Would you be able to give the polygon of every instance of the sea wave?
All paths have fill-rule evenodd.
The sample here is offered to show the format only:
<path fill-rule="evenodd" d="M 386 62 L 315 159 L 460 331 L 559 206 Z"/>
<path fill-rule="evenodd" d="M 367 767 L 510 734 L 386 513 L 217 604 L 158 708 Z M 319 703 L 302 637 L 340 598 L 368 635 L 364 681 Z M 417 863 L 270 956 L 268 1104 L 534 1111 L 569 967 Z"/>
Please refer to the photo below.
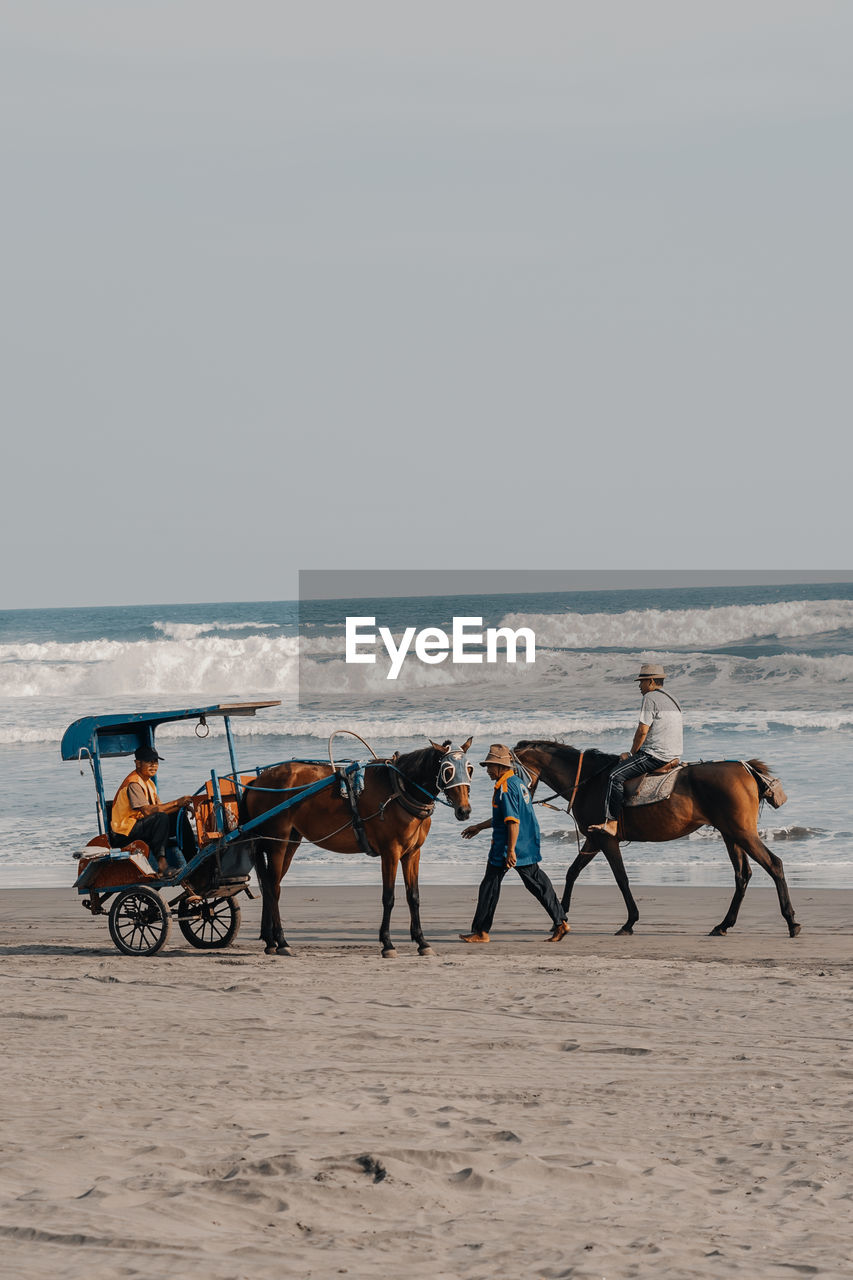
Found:
<path fill-rule="evenodd" d="M 853 600 L 836 599 L 816 601 L 794 601 L 681 610 L 646 609 L 619 613 L 507 614 L 499 625 L 515 629 L 524 626 L 534 629 L 538 646 L 589 649 L 605 647 L 628 648 L 695 648 L 710 649 L 751 639 L 804 637 L 853 627 Z"/>
<path fill-rule="evenodd" d="M 427 665 L 412 657 L 406 660 L 396 681 L 389 680 L 387 657 L 371 665 L 346 665 L 334 638 L 316 635 L 309 643 L 294 636 L 252 634 L 248 636 L 202 635 L 187 639 L 120 641 L 102 639 L 73 643 L 48 642 L 0 646 L 0 699 L 202 696 L 204 701 L 265 694 L 320 700 L 351 698 L 358 706 L 367 701 L 392 703 L 402 697 L 445 700 L 450 706 L 462 697 L 479 695 L 505 705 L 518 701 L 570 703 L 583 712 L 613 710 L 634 702 L 632 680 L 636 666 L 619 653 L 540 649 L 535 662 Z M 654 656 L 665 664 L 671 684 L 687 708 L 693 700 L 721 713 L 761 699 L 769 714 L 820 710 L 844 718 L 850 702 L 845 690 L 853 681 L 853 653 L 816 654 L 789 652 L 748 657 L 734 654 L 686 653 L 658 650 Z"/>
<path fill-rule="evenodd" d="M 84 695 L 101 696 L 143 693 L 150 695 L 216 690 L 214 697 L 250 689 L 296 688 L 300 640 L 294 636 L 255 635 L 241 637 L 198 635 L 191 638 L 131 641 L 127 642 L 102 639 L 71 643 L 52 642 L 0 646 L 0 696 L 23 698 Z M 314 653 L 334 651 L 333 642 L 318 637 L 313 643 Z"/>
<path fill-rule="evenodd" d="M 559 714 L 532 705 L 528 710 L 436 708 L 380 713 L 373 709 L 302 713 L 292 707 L 264 710 L 255 718 L 233 720 L 232 735 L 244 739 L 300 739 L 325 743 L 332 733 L 350 727 L 368 739 L 380 754 L 405 742 L 423 742 L 428 736 L 439 740 L 450 736 L 457 743 L 473 734 L 478 742 L 532 739 L 554 740 L 621 751 L 636 725 L 636 711 L 616 714 L 579 714 L 569 710 Z M 692 721 L 687 718 L 687 734 L 707 731 L 723 735 L 732 742 L 730 753 L 739 757 L 761 754 L 763 737 L 769 733 L 795 734 L 851 731 L 853 727 L 853 712 L 826 711 L 778 713 L 770 717 L 760 709 L 722 716 L 698 707 Z M 0 746 L 58 744 L 70 720 L 79 716 L 151 710 L 150 705 L 136 707 L 101 699 L 98 705 L 82 704 L 70 712 L 64 698 L 61 703 L 23 720 L 6 709 L 0 710 Z M 191 738 L 195 730 L 192 723 L 160 726 L 157 740 Z M 224 731 L 216 721 L 210 721 L 210 738 L 224 737 Z M 199 704 L 212 704 L 212 698 L 200 699 Z M 736 744 L 745 738 L 752 739 L 740 748 Z M 693 747 L 693 758 L 700 753 Z"/>
<path fill-rule="evenodd" d="M 184 641 L 215 632 L 253 631 L 276 630 L 280 629 L 280 623 L 249 620 L 238 622 L 213 621 L 206 623 L 164 622 L 155 620 L 152 625 L 154 630 L 168 639 Z"/>

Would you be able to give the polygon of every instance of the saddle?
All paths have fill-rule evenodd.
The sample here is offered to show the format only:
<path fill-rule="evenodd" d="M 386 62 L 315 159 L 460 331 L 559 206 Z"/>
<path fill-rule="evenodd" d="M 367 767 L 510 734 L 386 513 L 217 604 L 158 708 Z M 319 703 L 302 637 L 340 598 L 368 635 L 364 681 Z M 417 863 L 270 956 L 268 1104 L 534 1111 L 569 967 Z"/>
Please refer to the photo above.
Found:
<path fill-rule="evenodd" d="M 687 767 L 686 763 L 678 760 L 672 760 L 655 771 L 627 781 L 624 788 L 624 805 L 635 806 L 657 803 L 668 798 L 672 793 L 681 770 Z"/>

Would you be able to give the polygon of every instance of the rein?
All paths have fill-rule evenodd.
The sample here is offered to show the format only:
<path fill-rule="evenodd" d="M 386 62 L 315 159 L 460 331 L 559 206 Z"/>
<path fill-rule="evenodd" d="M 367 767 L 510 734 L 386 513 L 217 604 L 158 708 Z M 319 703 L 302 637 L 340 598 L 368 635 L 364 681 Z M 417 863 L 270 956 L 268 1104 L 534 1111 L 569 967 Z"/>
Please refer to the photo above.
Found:
<path fill-rule="evenodd" d="M 391 771 L 396 794 L 386 801 L 386 805 L 395 798 L 414 816 L 428 817 L 432 812 L 436 802 L 443 804 L 451 808 L 456 808 L 446 797 L 445 790 L 464 784 L 460 782 L 444 783 L 440 782 L 441 771 L 447 761 L 446 757 L 440 758 L 438 771 L 434 784 L 435 792 L 431 791 L 404 774 L 395 763 L 398 757 L 396 753 L 390 760 L 377 760 L 367 763 L 365 768 L 383 766 Z M 398 778 L 404 783 L 420 792 L 427 798 L 426 803 L 420 803 L 407 796 Z"/>
<path fill-rule="evenodd" d="M 573 804 L 578 790 L 582 764 L 585 752 L 581 751 L 578 758 L 578 762 L 576 774 L 571 796 L 568 802 L 567 812 L 571 813 Z"/>
<path fill-rule="evenodd" d="M 581 781 L 580 777 L 585 751 L 581 751 L 578 757 L 578 761 L 576 773 L 570 797 L 569 796 L 566 812 L 571 813 L 577 792 L 581 786 L 586 784 L 611 766 L 606 766 L 602 769 L 597 771 L 588 778 Z M 566 799 L 560 792 L 556 792 L 552 795 L 542 800 L 535 801 L 532 803 L 545 805 L 556 809 L 556 806 L 551 806 L 548 802 L 558 797 Z"/>

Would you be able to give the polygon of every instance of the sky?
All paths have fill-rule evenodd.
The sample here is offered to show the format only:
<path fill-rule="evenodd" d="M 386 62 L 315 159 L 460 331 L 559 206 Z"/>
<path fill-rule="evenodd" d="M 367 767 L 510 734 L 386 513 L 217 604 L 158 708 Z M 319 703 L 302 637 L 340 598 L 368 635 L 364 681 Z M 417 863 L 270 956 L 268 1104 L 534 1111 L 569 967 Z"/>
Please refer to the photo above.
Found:
<path fill-rule="evenodd" d="M 850 386 L 853 69 L 853 7 L 838 0 L 741 0 L 694 6 L 675 0 L 384 3 L 181 0 L 4 4 L 0 18 L 0 159 L 4 180 L 0 273 L 4 464 L 1 607 L 294 598 L 299 570 L 496 568 L 570 570 L 826 569 L 849 560 Z"/>

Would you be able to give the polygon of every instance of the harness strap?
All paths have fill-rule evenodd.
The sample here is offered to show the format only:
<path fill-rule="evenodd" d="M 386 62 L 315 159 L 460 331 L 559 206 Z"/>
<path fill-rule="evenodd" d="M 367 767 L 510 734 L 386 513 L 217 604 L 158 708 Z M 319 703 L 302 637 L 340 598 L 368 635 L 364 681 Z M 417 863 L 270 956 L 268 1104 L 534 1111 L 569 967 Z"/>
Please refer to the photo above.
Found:
<path fill-rule="evenodd" d="M 407 781 L 395 766 L 390 771 L 392 785 L 394 793 L 392 799 L 397 801 L 406 812 L 413 816 L 423 819 L 431 816 L 435 808 L 435 802 L 430 798 L 429 802 L 424 803 L 416 800 L 406 793 L 403 781 Z"/>
<path fill-rule="evenodd" d="M 378 852 L 372 848 L 367 837 L 358 807 L 353 775 L 351 771 L 338 765 L 336 772 L 340 780 L 342 797 L 347 801 L 352 817 L 352 825 L 360 850 L 366 854 L 373 857 L 379 856 Z"/>
<path fill-rule="evenodd" d="M 430 816 L 436 803 L 440 803 L 452 808 L 454 807 L 444 796 L 431 792 L 401 772 L 395 763 L 400 753 L 396 753 L 390 758 L 371 761 L 366 764 L 364 768 L 379 767 L 384 767 L 388 769 L 395 783 L 395 791 L 397 790 L 396 779 L 402 779 L 402 783 L 421 793 L 427 799 L 423 804 L 424 814 L 410 810 L 414 816 Z M 411 804 L 418 803 L 405 793 L 400 783 L 400 797 L 404 794 Z M 397 799 L 396 795 L 391 799 Z"/>
<path fill-rule="evenodd" d="M 567 812 L 571 813 L 573 804 L 575 799 L 579 784 L 582 764 L 585 752 L 581 751 L 579 755 L 576 775 L 573 787 L 567 808 Z"/>

